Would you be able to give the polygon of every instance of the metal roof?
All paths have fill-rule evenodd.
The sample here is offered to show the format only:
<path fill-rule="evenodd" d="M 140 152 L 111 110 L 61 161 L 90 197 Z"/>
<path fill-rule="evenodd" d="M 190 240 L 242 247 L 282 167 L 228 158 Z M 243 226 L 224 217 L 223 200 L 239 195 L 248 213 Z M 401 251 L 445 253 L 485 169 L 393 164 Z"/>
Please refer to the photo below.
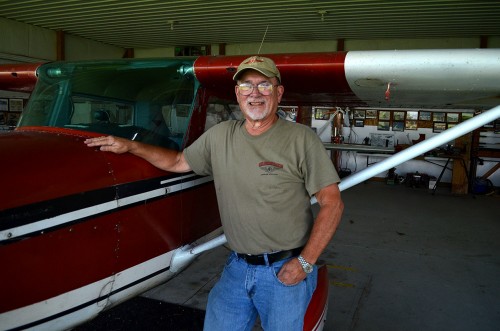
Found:
<path fill-rule="evenodd" d="M 266 42 L 281 42 L 346 39 L 435 38 L 458 38 L 500 36 L 500 1 L 417 0 L 407 1 L 341 0 L 334 1 L 312 0 L 271 0 L 265 1 L 221 0 L 217 1 L 185 0 L 162 1 L 158 0 L 130 0 L 126 1 L 108 0 L 0 0 L 0 17 L 54 30 L 62 30 L 70 34 L 125 48 L 151 48 L 177 46 L 197 46 L 222 43 L 229 44 L 261 42 L 264 37 Z"/>

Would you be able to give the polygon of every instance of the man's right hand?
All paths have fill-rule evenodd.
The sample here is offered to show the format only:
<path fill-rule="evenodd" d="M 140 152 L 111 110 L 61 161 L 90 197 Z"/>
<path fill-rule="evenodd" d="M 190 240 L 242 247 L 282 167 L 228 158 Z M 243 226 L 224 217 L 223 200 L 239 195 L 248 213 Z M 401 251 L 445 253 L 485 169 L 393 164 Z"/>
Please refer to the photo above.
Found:
<path fill-rule="evenodd" d="M 112 152 L 118 154 L 129 152 L 144 159 L 160 169 L 172 172 L 187 172 L 191 170 L 190 166 L 185 159 L 183 153 L 176 150 L 171 150 L 157 146 L 147 144 L 119 137 L 111 136 L 102 136 L 104 137 L 90 138 L 85 140 L 84 143 L 89 147 L 99 147 L 100 151 Z"/>
<path fill-rule="evenodd" d="M 130 151 L 132 147 L 133 141 L 126 139 L 118 137 L 110 136 L 101 136 L 103 137 L 91 138 L 87 139 L 83 142 L 89 147 L 100 147 L 100 151 L 106 151 L 115 153 L 120 154 L 125 153 Z"/>

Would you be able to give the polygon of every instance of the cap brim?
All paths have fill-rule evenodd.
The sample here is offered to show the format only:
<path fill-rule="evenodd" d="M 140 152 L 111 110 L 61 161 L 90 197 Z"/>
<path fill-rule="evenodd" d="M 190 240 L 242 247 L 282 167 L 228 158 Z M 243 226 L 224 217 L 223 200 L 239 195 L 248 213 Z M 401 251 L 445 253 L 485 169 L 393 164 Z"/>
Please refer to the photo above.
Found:
<path fill-rule="evenodd" d="M 237 81 L 239 77 L 244 71 L 249 70 L 253 70 L 259 72 L 268 78 L 277 77 L 279 81 L 279 77 L 274 73 L 270 71 L 264 69 L 258 68 L 249 67 L 247 68 L 242 68 L 235 73 L 233 77 L 233 80 Z"/>

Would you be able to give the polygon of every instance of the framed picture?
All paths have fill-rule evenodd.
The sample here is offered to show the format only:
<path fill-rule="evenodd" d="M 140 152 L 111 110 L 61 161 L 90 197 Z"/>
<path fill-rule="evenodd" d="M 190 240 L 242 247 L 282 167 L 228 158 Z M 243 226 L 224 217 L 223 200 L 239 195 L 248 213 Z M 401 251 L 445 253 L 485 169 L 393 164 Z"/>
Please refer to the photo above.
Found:
<path fill-rule="evenodd" d="M 355 119 L 365 119 L 366 114 L 365 110 L 354 110 L 353 117 Z"/>
<path fill-rule="evenodd" d="M 362 119 L 355 119 L 354 122 L 354 126 L 357 127 L 364 127 L 364 120 Z"/>
<path fill-rule="evenodd" d="M 366 112 L 365 117 L 366 119 L 370 119 L 377 118 L 377 115 L 378 111 L 376 110 L 371 109 L 367 109 Z"/>
<path fill-rule="evenodd" d="M 472 113 L 466 112 L 462 112 L 461 115 L 461 120 L 464 121 L 473 117 L 475 115 Z"/>
<path fill-rule="evenodd" d="M 406 115 L 406 119 L 409 120 L 418 120 L 418 116 L 419 112 L 417 111 L 408 111 Z"/>
<path fill-rule="evenodd" d="M 17 113 L 12 113 L 12 112 L 7 114 L 7 125 L 12 127 L 17 126 L 17 124 L 20 118 L 21 114 L 16 112 Z"/>
<path fill-rule="evenodd" d="M 12 112 L 22 112 L 23 108 L 23 100 L 21 99 L 9 99 L 9 110 Z"/>
<path fill-rule="evenodd" d="M 314 109 L 314 118 L 317 120 L 328 120 L 330 117 L 330 109 L 328 108 L 320 108 L 318 107 Z"/>
<path fill-rule="evenodd" d="M 444 132 L 442 131 L 446 130 L 446 122 L 434 122 L 433 125 L 433 132 L 437 133 Z"/>
<path fill-rule="evenodd" d="M 405 119 L 406 112 L 402 111 L 394 111 L 393 114 L 393 121 L 404 121 Z"/>
<path fill-rule="evenodd" d="M 390 120 L 390 116 L 391 112 L 389 111 L 378 111 L 378 119 L 384 121 L 388 121 Z"/>
<path fill-rule="evenodd" d="M 446 122 L 451 123 L 458 123 L 459 121 L 459 113 L 446 113 Z"/>
<path fill-rule="evenodd" d="M 431 119 L 431 117 L 432 113 L 427 111 L 420 111 L 419 114 L 419 120 L 424 121 L 430 121 Z"/>
<path fill-rule="evenodd" d="M 297 116 L 298 107 L 294 106 L 279 106 L 278 109 L 278 115 L 282 118 L 289 121 L 294 122 L 296 122 Z"/>
<path fill-rule="evenodd" d="M 383 131 L 389 131 L 390 126 L 390 122 L 388 121 L 378 121 L 378 124 L 377 129 Z"/>
<path fill-rule="evenodd" d="M 2 126 L 6 125 L 6 113 L 4 112 L 0 112 L 0 126 Z"/>
<path fill-rule="evenodd" d="M 392 131 L 404 131 L 405 123 L 404 121 L 394 121 L 392 127 Z"/>
<path fill-rule="evenodd" d="M 453 127 L 457 125 L 457 123 L 447 123 L 446 128 L 448 129 Z"/>
<path fill-rule="evenodd" d="M 417 120 L 406 120 L 405 123 L 405 129 L 408 130 L 416 130 L 418 129 Z"/>
<path fill-rule="evenodd" d="M 445 122 L 445 113 L 439 112 L 433 112 L 433 121 L 436 122 Z"/>
<path fill-rule="evenodd" d="M 8 105 L 9 107 L 8 100 L 8 99 L 0 99 L 0 111 L 8 111 Z"/>

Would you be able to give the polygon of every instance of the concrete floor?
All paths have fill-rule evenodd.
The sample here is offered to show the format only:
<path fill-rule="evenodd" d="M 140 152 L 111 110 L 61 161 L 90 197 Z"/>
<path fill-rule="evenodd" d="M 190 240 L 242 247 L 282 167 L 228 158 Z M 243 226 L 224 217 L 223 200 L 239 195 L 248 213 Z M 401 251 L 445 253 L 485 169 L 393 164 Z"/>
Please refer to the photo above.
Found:
<path fill-rule="evenodd" d="M 434 196 L 425 188 L 412 188 L 401 185 L 393 186 L 378 182 L 366 182 L 343 192 L 345 211 L 342 222 L 333 240 L 322 256 L 322 262 L 328 266 L 330 281 L 329 308 L 325 330 L 385 331 L 396 330 L 500 330 L 500 198 L 498 194 L 487 196 L 451 196 L 448 188 L 439 187 Z M 165 284 L 145 293 L 142 297 L 171 303 L 202 312 L 205 307 L 208 293 L 219 275 L 228 252 L 226 248 L 220 247 L 204 254 L 179 276 Z M 201 330 L 199 319 L 196 326 L 184 330 Z"/>

